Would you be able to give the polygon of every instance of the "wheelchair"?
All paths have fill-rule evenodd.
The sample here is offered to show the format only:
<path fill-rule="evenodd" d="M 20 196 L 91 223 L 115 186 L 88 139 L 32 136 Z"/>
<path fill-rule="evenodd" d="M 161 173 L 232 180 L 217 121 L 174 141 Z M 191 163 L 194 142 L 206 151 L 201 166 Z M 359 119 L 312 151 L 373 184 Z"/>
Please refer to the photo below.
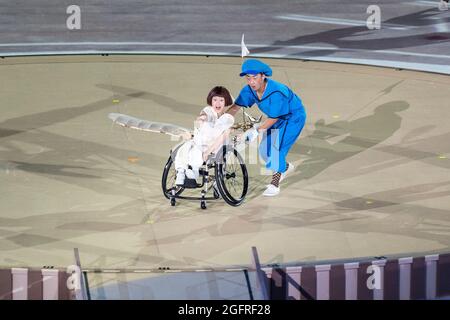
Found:
<path fill-rule="evenodd" d="M 228 204 L 232 206 L 240 206 L 244 200 L 248 190 L 248 172 L 244 160 L 233 144 L 223 145 L 216 154 L 211 154 L 200 169 L 198 179 L 190 179 L 186 177 L 183 185 L 175 185 L 176 175 L 176 171 L 174 167 L 174 156 L 182 144 L 179 144 L 170 151 L 170 155 L 164 168 L 162 178 L 162 190 L 165 197 L 170 200 L 171 206 L 175 206 L 177 199 L 193 200 L 200 201 L 200 206 L 202 210 L 207 208 L 207 201 L 223 199 Z M 182 193 L 187 189 L 201 189 L 199 197 L 183 196 Z"/>

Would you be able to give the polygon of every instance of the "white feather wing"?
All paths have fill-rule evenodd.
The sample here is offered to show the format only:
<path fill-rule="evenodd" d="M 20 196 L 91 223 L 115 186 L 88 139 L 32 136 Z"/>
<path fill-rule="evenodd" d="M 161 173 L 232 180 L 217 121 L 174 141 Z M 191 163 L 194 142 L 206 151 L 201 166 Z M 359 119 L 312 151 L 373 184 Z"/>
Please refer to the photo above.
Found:
<path fill-rule="evenodd" d="M 113 122 L 124 127 L 143 131 L 159 133 L 167 134 L 173 136 L 181 137 L 187 134 L 192 134 L 190 130 L 173 124 L 158 122 L 151 121 L 139 119 L 128 115 L 117 113 L 111 113 L 107 115 Z"/>

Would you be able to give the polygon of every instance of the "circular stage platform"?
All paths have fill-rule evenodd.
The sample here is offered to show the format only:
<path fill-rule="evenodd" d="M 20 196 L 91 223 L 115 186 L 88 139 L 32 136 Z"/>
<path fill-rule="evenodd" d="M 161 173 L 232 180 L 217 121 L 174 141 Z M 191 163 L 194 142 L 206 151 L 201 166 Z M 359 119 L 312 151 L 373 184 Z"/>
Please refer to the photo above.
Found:
<path fill-rule="evenodd" d="M 112 124 L 107 115 L 111 112 L 123 113 L 144 119 L 177 124 L 189 128 L 205 103 L 207 93 L 214 85 L 225 85 L 235 97 L 245 82 L 238 76 L 242 59 L 234 57 L 175 56 L 58 56 L 0 59 L 0 105 L 0 164 L 2 181 L 0 191 L 0 266 L 38 267 L 45 266 L 65 267 L 73 263 L 73 248 L 79 248 L 83 268 L 219 268 L 250 265 L 252 245 L 257 247 L 262 264 L 294 264 L 311 261 L 438 252 L 448 252 L 450 245 L 450 139 L 449 76 L 403 70 L 309 61 L 267 59 L 274 71 L 273 79 L 287 84 L 299 94 L 306 106 L 308 117 L 306 127 L 287 158 L 296 165 L 296 171 L 281 184 L 282 193 L 277 198 L 264 198 L 261 194 L 270 178 L 261 172 L 262 163 L 250 164 L 250 191 L 241 207 L 231 207 L 221 201 L 211 202 L 207 210 L 201 210 L 198 202 L 181 201 L 173 208 L 161 192 L 161 174 L 171 148 L 176 143 L 167 136 L 130 130 Z M 259 113 L 256 106 L 249 110 L 254 116 Z"/>

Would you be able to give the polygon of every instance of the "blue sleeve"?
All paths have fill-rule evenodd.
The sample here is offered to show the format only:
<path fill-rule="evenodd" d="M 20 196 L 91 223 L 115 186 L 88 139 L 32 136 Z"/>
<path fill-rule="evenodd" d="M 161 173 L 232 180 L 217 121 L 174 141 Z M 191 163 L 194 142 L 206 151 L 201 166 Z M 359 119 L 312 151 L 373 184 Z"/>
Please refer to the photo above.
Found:
<path fill-rule="evenodd" d="M 279 118 L 288 114 L 289 114 L 290 110 L 289 103 L 288 99 L 282 94 L 278 92 L 276 92 L 270 96 L 270 108 L 268 108 L 268 111 L 267 116 L 270 118 Z"/>
<path fill-rule="evenodd" d="M 249 87 L 250 86 L 245 86 L 241 91 L 236 99 L 234 103 L 242 107 L 250 107 L 255 103 L 255 99 L 254 95 Z"/>

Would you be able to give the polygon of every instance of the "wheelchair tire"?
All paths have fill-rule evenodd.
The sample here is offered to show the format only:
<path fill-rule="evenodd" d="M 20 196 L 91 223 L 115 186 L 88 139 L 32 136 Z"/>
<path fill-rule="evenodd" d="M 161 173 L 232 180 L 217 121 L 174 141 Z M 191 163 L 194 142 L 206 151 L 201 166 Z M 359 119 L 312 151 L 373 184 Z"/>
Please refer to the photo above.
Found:
<path fill-rule="evenodd" d="M 224 146 L 221 153 L 216 159 L 215 173 L 217 182 L 217 186 L 222 197 L 230 206 L 239 206 L 244 200 L 248 190 L 248 172 L 244 161 L 236 149 L 229 146 Z M 235 163 L 233 163 L 226 157 L 232 157 Z"/>
<path fill-rule="evenodd" d="M 220 191 L 218 191 L 216 187 L 213 187 L 213 195 L 214 199 L 219 199 L 220 197 Z"/>
<path fill-rule="evenodd" d="M 162 189 L 164 196 L 168 199 L 172 199 L 173 193 L 172 195 L 172 190 L 174 186 L 175 188 L 175 196 L 179 196 L 184 190 L 184 188 L 179 186 L 175 186 L 176 173 L 174 168 L 173 161 L 171 156 L 169 156 L 169 158 L 164 168 L 162 178 Z"/>

